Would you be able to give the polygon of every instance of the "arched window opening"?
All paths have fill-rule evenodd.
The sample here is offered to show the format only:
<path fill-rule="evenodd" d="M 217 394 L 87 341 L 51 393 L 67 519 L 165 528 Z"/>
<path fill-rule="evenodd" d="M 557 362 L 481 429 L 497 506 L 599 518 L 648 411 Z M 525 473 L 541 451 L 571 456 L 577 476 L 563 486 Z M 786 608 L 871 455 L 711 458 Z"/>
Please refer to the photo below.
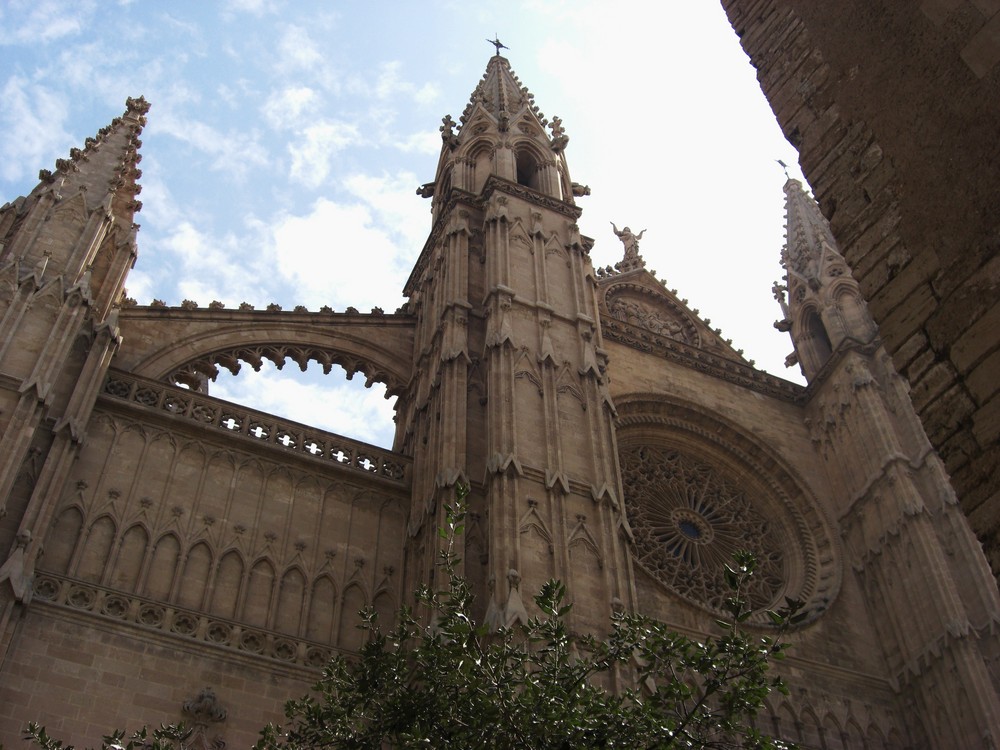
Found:
<path fill-rule="evenodd" d="M 396 398 L 386 399 L 386 385 L 374 382 L 370 388 L 365 388 L 365 375 L 358 372 L 350 381 L 343 367 L 334 365 L 329 375 L 324 375 L 321 366 L 314 363 L 304 372 L 291 362 L 280 370 L 270 361 L 265 360 L 257 373 L 245 363 L 238 375 L 232 376 L 222 367 L 215 382 L 209 383 L 209 395 L 253 409 L 385 448 L 391 448 L 395 431 L 394 421 Z"/>
<path fill-rule="evenodd" d="M 516 156 L 516 176 L 518 184 L 528 187 L 535 190 L 540 190 L 539 179 L 539 166 L 537 161 L 529 151 L 525 150 L 520 150 Z"/>
<path fill-rule="evenodd" d="M 812 343 L 812 348 L 815 354 L 817 367 L 819 367 L 829 359 L 832 353 L 832 346 L 824 325 L 818 313 L 813 310 L 808 313 L 805 319 L 805 329 L 806 339 Z"/>

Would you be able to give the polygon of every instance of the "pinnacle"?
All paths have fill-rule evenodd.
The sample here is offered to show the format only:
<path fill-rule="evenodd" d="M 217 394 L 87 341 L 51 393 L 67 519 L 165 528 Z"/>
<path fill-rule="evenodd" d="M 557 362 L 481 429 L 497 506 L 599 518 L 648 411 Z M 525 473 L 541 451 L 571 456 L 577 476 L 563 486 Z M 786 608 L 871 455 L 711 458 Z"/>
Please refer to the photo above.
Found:
<path fill-rule="evenodd" d="M 788 270 L 804 277 L 812 276 L 820 265 L 823 253 L 837 246 L 828 223 L 821 213 L 815 200 L 807 194 L 801 182 L 790 177 L 784 185 L 786 216 L 786 242 L 782 254 L 782 261 Z"/>
<path fill-rule="evenodd" d="M 544 126 L 547 122 L 534 101 L 534 96 L 520 81 L 512 70 L 508 59 L 498 54 L 491 57 L 481 80 L 473 92 L 460 120 L 464 124 L 471 115 L 476 105 L 481 103 L 488 112 L 499 120 L 513 116 L 527 106 Z"/>
<path fill-rule="evenodd" d="M 137 181 L 142 173 L 137 167 L 142 157 L 139 153 L 142 143 L 139 137 L 146 122 L 145 116 L 151 106 L 143 96 L 127 98 L 125 114 L 113 119 L 110 124 L 99 129 L 95 136 L 86 138 L 82 149 L 75 147 L 70 149 L 69 158 L 56 159 L 55 170 L 42 169 L 39 173 L 40 184 L 35 191 L 52 189 L 62 197 L 67 197 L 77 192 L 83 192 L 89 210 L 110 199 L 109 209 L 127 226 L 131 225 L 134 214 L 141 209 L 141 203 L 134 197 L 142 190 Z"/>

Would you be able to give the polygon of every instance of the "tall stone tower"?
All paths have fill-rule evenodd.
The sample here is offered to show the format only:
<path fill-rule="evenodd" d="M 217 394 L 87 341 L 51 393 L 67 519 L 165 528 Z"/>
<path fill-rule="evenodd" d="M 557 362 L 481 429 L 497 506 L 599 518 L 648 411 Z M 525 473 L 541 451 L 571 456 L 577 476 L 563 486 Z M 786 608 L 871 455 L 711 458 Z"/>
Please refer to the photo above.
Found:
<path fill-rule="evenodd" d="M 790 329 L 796 356 L 814 391 L 805 410 L 812 444 L 821 453 L 833 488 L 831 510 L 838 519 L 848 564 L 859 579 L 876 626 L 881 651 L 908 713 L 927 717 L 927 742 L 936 747 L 975 747 L 991 738 L 995 743 L 1000 722 L 1000 700 L 995 683 L 998 646 L 991 634 L 1000 620 L 1000 599 L 985 559 L 961 511 L 941 461 L 931 447 L 908 397 L 907 388 L 884 348 L 855 281 L 817 205 L 794 179 L 786 182 L 787 242 L 783 255 L 789 299 L 781 327 Z"/>
<path fill-rule="evenodd" d="M 9 646 L 9 625 L 15 608 L 31 601 L 34 566 L 53 512 L 53 488 L 61 487 L 85 437 L 88 420 L 119 341 L 117 306 L 125 279 L 136 258 L 134 214 L 139 210 L 139 138 L 149 105 L 141 98 L 128 100 L 126 113 L 55 165 L 57 171 L 41 170 L 39 185 L 28 195 L 0 209 L 0 323 L 2 375 L 0 390 L 0 520 L 0 549 L 6 560 L 0 567 L 0 655 Z"/>
<path fill-rule="evenodd" d="M 588 254 L 592 241 L 580 235 L 565 151 L 568 139 L 557 117 L 548 123 L 503 56 L 494 55 L 462 116 L 458 134 L 449 115 L 441 126 L 443 145 L 434 182 L 421 190 L 433 200 L 433 229 L 405 288 L 416 321 L 413 386 L 400 406 L 398 446 L 415 457 L 410 529 L 415 541 L 407 565 L 413 585 L 433 571 L 442 504 L 450 500 L 456 480 L 472 482 L 466 569 L 491 620 L 509 624 L 526 615 L 521 590 L 536 592 L 545 579 L 564 579 L 575 601 L 577 626 L 592 630 L 606 629 L 611 608 L 633 602 L 625 545 L 619 475 L 592 268 Z"/>

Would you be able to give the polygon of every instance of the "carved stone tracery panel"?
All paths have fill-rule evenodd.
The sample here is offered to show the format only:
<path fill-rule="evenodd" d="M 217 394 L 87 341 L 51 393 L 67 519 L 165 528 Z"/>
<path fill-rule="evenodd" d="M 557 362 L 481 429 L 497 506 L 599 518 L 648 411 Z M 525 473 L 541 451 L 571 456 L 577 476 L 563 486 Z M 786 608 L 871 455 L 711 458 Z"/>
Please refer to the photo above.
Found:
<path fill-rule="evenodd" d="M 617 398 L 618 416 L 616 422 L 625 506 L 635 542 L 632 551 L 635 561 L 665 588 L 702 609 L 725 616 L 724 601 L 729 592 L 723 567 L 737 550 L 747 549 L 758 558 L 758 572 L 748 594 L 756 612 L 750 621 L 766 627 L 771 622 L 762 609 L 782 607 L 786 597 L 802 600 L 807 622 L 825 612 L 839 591 L 842 575 L 839 538 L 806 484 L 758 437 L 704 408 L 657 394 L 634 394 Z"/>
<path fill-rule="evenodd" d="M 725 580 L 725 565 L 733 563 L 733 555 L 740 550 L 750 551 L 757 559 L 757 570 L 746 593 L 754 608 L 778 605 L 785 587 L 787 559 L 775 524 L 755 506 L 741 488 L 707 464 L 679 451 L 642 446 L 623 453 L 625 496 L 639 563 L 657 580 L 687 600 L 720 613 L 725 612 L 725 600 L 732 593 Z"/>

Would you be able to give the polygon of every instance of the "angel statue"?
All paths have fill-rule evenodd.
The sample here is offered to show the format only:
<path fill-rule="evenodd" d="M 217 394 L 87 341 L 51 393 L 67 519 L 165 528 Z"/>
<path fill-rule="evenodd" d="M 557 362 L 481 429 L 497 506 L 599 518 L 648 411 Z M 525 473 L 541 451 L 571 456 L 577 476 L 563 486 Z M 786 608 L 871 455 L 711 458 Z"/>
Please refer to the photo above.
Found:
<path fill-rule="evenodd" d="M 642 237 L 646 230 L 644 229 L 637 234 L 633 233 L 627 225 L 620 231 L 612 220 L 611 224 L 614 232 L 624 244 L 626 260 L 637 258 L 639 249 L 638 242 Z"/>

